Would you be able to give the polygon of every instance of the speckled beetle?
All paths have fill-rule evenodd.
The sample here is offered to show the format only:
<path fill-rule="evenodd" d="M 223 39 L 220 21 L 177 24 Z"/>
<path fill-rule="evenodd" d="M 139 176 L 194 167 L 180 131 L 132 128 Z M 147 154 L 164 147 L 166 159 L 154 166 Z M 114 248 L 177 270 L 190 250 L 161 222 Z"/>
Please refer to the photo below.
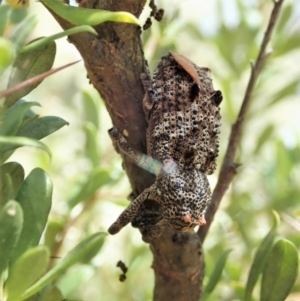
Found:
<path fill-rule="evenodd" d="M 110 234 L 115 234 L 134 218 L 141 204 L 147 199 L 156 200 L 160 205 L 160 212 L 153 224 L 167 224 L 179 231 L 183 231 L 205 223 L 204 215 L 211 198 L 211 194 L 207 175 L 213 173 L 216 167 L 216 159 L 218 155 L 220 118 L 219 105 L 222 100 L 222 92 L 214 90 L 209 69 L 198 67 L 186 58 L 173 52 L 162 58 L 154 74 L 152 81 L 141 75 L 146 92 L 143 101 L 144 112 L 148 123 L 147 134 L 147 155 L 139 154 L 133 150 L 118 130 L 114 128 L 108 132 L 119 150 L 132 158 L 139 165 L 156 174 L 156 181 L 152 186 L 144 190 L 140 195 L 135 198 L 108 230 Z"/>

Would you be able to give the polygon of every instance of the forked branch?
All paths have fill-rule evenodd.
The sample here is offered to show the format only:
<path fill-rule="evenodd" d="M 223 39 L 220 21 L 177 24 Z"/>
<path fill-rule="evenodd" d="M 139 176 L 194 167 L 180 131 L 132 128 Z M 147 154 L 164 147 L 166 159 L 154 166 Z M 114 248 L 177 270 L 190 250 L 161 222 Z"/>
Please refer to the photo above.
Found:
<path fill-rule="evenodd" d="M 213 193 L 211 203 L 206 213 L 206 225 L 200 228 L 198 232 L 201 241 L 203 242 L 206 236 L 215 214 L 220 204 L 221 200 L 233 179 L 236 173 L 236 170 L 239 164 L 234 162 L 235 157 L 238 145 L 240 141 L 244 123 L 244 121 L 255 85 L 264 63 L 270 52 L 267 52 L 266 48 L 270 40 L 284 0 L 273 1 L 274 5 L 269 21 L 268 26 L 261 44 L 260 51 L 255 62 L 251 64 L 251 73 L 242 104 L 236 121 L 233 125 L 231 131 L 227 149 L 221 169 L 216 186 Z"/>

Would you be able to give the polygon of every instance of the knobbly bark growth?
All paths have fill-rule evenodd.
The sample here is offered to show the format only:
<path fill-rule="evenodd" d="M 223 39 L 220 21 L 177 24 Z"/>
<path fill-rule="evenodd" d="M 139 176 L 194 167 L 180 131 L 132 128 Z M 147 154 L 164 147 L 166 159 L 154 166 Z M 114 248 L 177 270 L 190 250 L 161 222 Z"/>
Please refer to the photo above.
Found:
<path fill-rule="evenodd" d="M 90 81 L 100 94 L 112 119 L 114 125 L 127 139 L 132 148 L 140 152 L 146 153 L 146 142 L 145 135 L 147 126 L 142 108 L 142 101 L 144 93 L 140 77 L 141 73 L 149 73 L 140 38 L 141 29 L 134 25 L 109 22 L 96 27 L 98 36 L 85 33 L 74 35 L 69 37 L 70 42 L 74 44 L 80 53 L 84 61 L 88 77 Z M 207 214 L 208 226 L 200 229 L 199 233 L 178 233 L 167 227 L 159 238 L 150 242 L 150 248 L 153 254 L 153 267 L 155 276 L 154 301 L 172 300 L 181 301 L 198 301 L 201 294 L 204 270 L 204 264 L 201 243 L 204 239 L 222 197 L 236 173 L 236 165 L 234 159 L 237 146 L 240 139 L 243 122 L 253 88 L 266 55 L 265 49 L 269 40 L 283 0 L 274 3 L 274 9 L 270 20 L 270 24 L 265 36 L 258 58 L 253 66 L 251 76 L 241 112 L 236 123 L 233 127 L 226 156 L 221 171 L 218 183 L 213 196 L 213 202 Z M 113 11 L 128 11 L 138 18 L 145 4 L 146 0 L 103 1 L 87 0 L 82 2 L 82 6 L 93 8 L 105 9 Z M 132 164 L 129 159 L 123 156 L 123 166 L 126 171 L 132 187 L 134 195 L 138 195 L 154 182 L 154 176 Z M 51 12 L 64 30 L 73 26 Z M 150 201 L 146 206 L 154 206 Z"/>

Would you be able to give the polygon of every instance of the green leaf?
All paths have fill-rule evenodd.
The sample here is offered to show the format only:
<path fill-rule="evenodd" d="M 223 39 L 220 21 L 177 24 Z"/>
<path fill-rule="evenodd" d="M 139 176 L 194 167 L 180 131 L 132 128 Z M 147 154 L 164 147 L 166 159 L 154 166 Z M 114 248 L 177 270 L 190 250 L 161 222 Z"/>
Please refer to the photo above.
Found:
<path fill-rule="evenodd" d="M 286 26 L 288 22 L 291 18 L 293 11 L 293 6 L 290 4 L 286 4 L 288 5 L 283 6 L 283 8 L 281 12 L 280 17 L 276 26 L 276 31 L 279 32 L 283 31 L 285 26 Z"/>
<path fill-rule="evenodd" d="M 277 238 L 277 229 L 280 222 L 280 219 L 277 212 L 273 211 L 273 225 L 271 229 L 265 238 L 256 252 L 251 268 L 249 273 L 245 291 L 244 301 L 251 301 L 252 292 L 257 281 L 259 276 L 263 270 L 266 263 L 268 257 Z"/>
<path fill-rule="evenodd" d="M 89 25 L 93 26 L 108 21 L 120 22 L 131 23 L 139 25 L 139 20 L 133 15 L 129 13 L 125 12 L 112 12 L 104 10 L 92 9 L 79 7 L 69 6 L 58 0 L 40 0 L 44 5 L 52 10 L 64 19 L 75 25 Z"/>
<path fill-rule="evenodd" d="M 12 261 L 14 261 L 28 249 L 37 245 L 44 230 L 47 221 L 51 206 L 52 188 L 52 183 L 49 176 L 40 168 L 36 168 L 30 173 L 21 186 L 16 198 L 22 207 L 24 215 L 24 223 L 22 232 L 18 243 L 13 254 Z"/>
<path fill-rule="evenodd" d="M 0 164 L 2 164 L 12 155 L 14 151 L 7 151 L 9 152 L 0 153 Z"/>
<path fill-rule="evenodd" d="M 51 152 L 49 148 L 43 143 L 34 139 L 22 137 L 16 137 L 14 136 L 10 137 L 6 137 L 0 136 L 0 153 L 2 153 L 6 154 L 6 152 L 10 151 L 22 146 L 28 146 L 38 148 L 44 150 L 49 156 L 51 159 Z"/>
<path fill-rule="evenodd" d="M 27 137 L 31 138 L 38 139 L 38 140 L 48 136 L 62 127 L 69 124 L 69 123 L 64 120 L 61 118 L 54 116 L 44 116 L 46 117 L 41 117 L 30 121 L 28 122 L 24 125 L 20 127 L 16 135 L 19 136 Z"/>
<path fill-rule="evenodd" d="M 55 278 L 63 273 L 71 266 L 77 263 L 81 262 L 85 260 L 87 254 L 90 254 L 91 250 L 94 250 L 94 255 L 96 255 L 96 249 L 98 252 L 103 243 L 104 236 L 108 234 L 99 232 L 94 234 L 83 241 L 67 254 L 67 256 L 60 261 L 56 266 L 47 273 L 23 294 L 21 300 L 23 300 L 34 294 L 40 290 Z"/>
<path fill-rule="evenodd" d="M 285 99 L 289 96 L 293 96 L 296 95 L 298 90 L 300 86 L 298 78 L 283 87 L 282 89 L 276 92 L 272 100 L 269 105 L 273 105 L 280 101 Z"/>
<path fill-rule="evenodd" d="M 82 201 L 86 200 L 90 197 L 102 186 L 110 182 L 110 171 L 106 170 L 101 167 L 98 167 L 93 169 L 91 173 L 87 175 L 84 175 L 77 184 L 72 187 L 74 188 L 70 191 L 70 195 L 67 202 L 70 208 L 72 208 Z"/>
<path fill-rule="evenodd" d="M 9 162 L 0 166 L 0 209 L 2 208 L 7 201 L 11 199 L 15 199 L 18 190 L 19 190 L 20 186 L 24 179 L 24 170 L 23 168 L 19 163 L 15 162 Z M 11 182 L 11 186 L 9 182 L 8 184 L 7 178 L 5 175 L 9 175 Z"/>
<path fill-rule="evenodd" d="M 280 164 L 276 164 L 276 172 L 272 175 L 278 184 L 281 183 L 289 178 L 294 167 L 295 167 L 295 163 L 291 157 L 289 152 L 287 152 L 287 148 L 285 143 L 284 143 L 282 139 L 277 139 L 279 140 L 275 141 L 274 145 L 276 145 L 275 154 L 277 162 L 280 162 Z"/>
<path fill-rule="evenodd" d="M 98 94 L 96 96 L 94 91 L 87 90 L 83 90 L 85 91 L 82 91 L 83 103 L 83 115 L 84 120 L 93 123 L 98 130 L 99 126 L 99 107 L 97 103 L 98 102 L 100 101 Z"/>
<path fill-rule="evenodd" d="M 24 115 L 22 124 L 26 123 L 28 121 L 38 117 L 38 113 L 37 115 L 31 108 L 29 108 Z M 23 103 L 29 103 L 23 99 L 21 99 L 17 101 L 15 105 L 19 105 Z M 2 107 L 2 113 L 1 110 L 0 108 L 0 117 L 1 115 L 1 114 L 5 114 L 3 113 L 9 109 L 3 109 Z"/>
<path fill-rule="evenodd" d="M 231 27 L 226 26 L 224 21 L 221 22 L 218 35 L 216 35 L 212 41 L 214 43 L 214 47 L 217 47 L 220 54 L 226 64 L 228 64 L 231 71 L 233 77 L 239 77 L 248 65 L 250 60 L 254 58 L 257 54 L 258 46 L 256 42 L 257 28 L 251 27 L 248 26 L 246 20 L 241 19 L 239 26 Z M 241 54 L 241 47 L 244 50 Z M 250 46 L 249 41 L 253 41 Z M 231 47 L 227 47 L 227 45 L 231 45 Z M 221 16 L 223 14 L 220 12 Z"/>
<path fill-rule="evenodd" d="M 28 38 L 32 32 L 37 23 L 37 17 L 33 15 L 28 15 L 15 29 L 13 33 L 10 37 L 10 39 L 14 44 L 16 48 L 17 52 L 25 43 L 25 42 Z"/>
<path fill-rule="evenodd" d="M 0 76 L 4 70 L 13 62 L 14 56 L 14 48 L 12 43 L 8 40 L 0 36 Z"/>
<path fill-rule="evenodd" d="M 24 124 L 30 120 L 32 120 L 36 118 L 38 118 L 39 115 L 35 113 L 32 109 L 28 109 L 30 110 L 27 110 L 25 114 L 23 119 L 23 123 L 21 124 Z M 19 100 L 22 101 L 23 101 L 23 99 Z"/>
<path fill-rule="evenodd" d="M 0 135 L 3 136 L 12 136 L 16 134 L 19 128 L 28 109 L 33 106 L 40 106 L 38 103 L 34 102 L 26 102 L 22 100 L 17 102 L 13 106 L 8 109 L 1 115 L 0 116 Z"/>
<path fill-rule="evenodd" d="M 40 278 L 45 272 L 50 258 L 50 254 L 48 249 L 44 246 L 38 246 L 31 249 L 24 253 L 14 264 L 10 270 L 6 285 L 6 290 L 8 297 L 7 301 L 19 301 L 20 297 L 25 291 L 28 288 Z"/>
<path fill-rule="evenodd" d="M 78 288 L 82 286 L 83 283 L 89 283 L 89 279 L 93 279 L 94 274 L 97 278 L 95 268 L 91 265 L 87 265 L 79 264 L 68 269 L 68 271 L 62 275 L 58 280 L 57 278 L 56 284 L 58 287 L 62 292 L 64 296 L 74 296 L 74 292 L 78 291 Z M 82 301 L 84 300 L 76 299 L 72 299 L 65 300 L 68 301 Z"/>
<path fill-rule="evenodd" d="M 53 65 L 56 53 L 56 44 L 52 41 L 47 44 L 18 55 L 14 62 L 11 74 L 9 80 L 7 88 L 10 88 L 26 80 L 35 76 L 43 73 L 51 69 Z M 7 97 L 4 103 L 4 107 L 9 107 L 13 105 L 16 101 L 20 99 L 24 96 L 28 94 L 39 85 L 43 81 L 39 81 L 34 84 L 23 89 Z"/>
<path fill-rule="evenodd" d="M 51 220 L 49 221 L 48 221 L 44 236 L 44 245 L 45 245 L 49 248 L 50 252 L 52 252 L 57 243 L 57 235 L 63 230 L 64 226 L 64 224 L 60 221 L 55 220 Z"/>
<path fill-rule="evenodd" d="M 83 127 L 85 134 L 86 138 L 85 147 L 85 151 L 86 155 L 90 160 L 95 167 L 99 165 L 99 156 L 97 140 L 97 129 L 93 123 L 87 122 L 86 122 Z"/>
<path fill-rule="evenodd" d="M 7 24 L 8 18 L 11 11 L 11 7 L 8 5 L 1 5 L 0 8 L 0 36 L 3 36 L 4 31 Z"/>
<path fill-rule="evenodd" d="M 18 3 L 17 8 L 18 9 L 12 9 L 10 16 L 10 17 L 9 21 L 14 24 L 17 24 L 21 22 L 25 19 L 28 14 L 28 10 L 27 7 L 20 7 L 21 4 L 22 6 L 22 2 L 18 0 L 16 0 L 14 1 Z M 26 1 L 29 5 L 29 0 L 25 0 L 25 3 Z M 12 7 L 16 8 L 15 6 Z"/>
<path fill-rule="evenodd" d="M 52 286 L 48 288 L 42 298 L 41 301 L 62 301 L 64 299 L 62 294 L 60 290 L 55 286 Z"/>
<path fill-rule="evenodd" d="M 278 58 L 291 53 L 293 51 L 297 50 L 298 48 L 299 43 L 300 35 L 297 31 L 290 33 L 286 30 L 283 35 L 278 35 L 278 37 L 273 43 L 274 49 L 276 49 L 275 54 L 274 52 L 274 57 L 278 57 Z"/>
<path fill-rule="evenodd" d="M 262 147 L 270 138 L 274 131 L 274 126 L 272 124 L 268 124 L 270 125 L 267 125 L 260 135 L 257 141 L 255 150 L 254 150 L 253 154 L 256 155 L 258 154 Z"/>
<path fill-rule="evenodd" d="M 287 240 L 281 239 L 274 245 L 266 263 L 263 273 L 261 288 L 261 301 L 284 301 L 288 295 L 290 291 L 293 286 L 298 274 L 299 258 L 298 252 L 294 244 Z"/>
<path fill-rule="evenodd" d="M 201 300 L 203 301 L 207 299 L 207 298 L 213 291 L 220 279 L 224 268 L 228 257 L 232 249 L 231 249 L 224 251 L 219 258 L 211 275 L 209 281 L 204 290 L 202 299 Z"/>
<path fill-rule="evenodd" d="M 9 174 L 4 174 L 2 178 L 1 179 L 1 186 L 3 186 L 6 188 L 4 192 L 4 193 L 1 198 L 2 198 L 2 203 L 0 207 L 1 209 L 2 207 L 2 206 L 10 200 L 14 199 L 13 194 L 14 196 L 13 189 L 13 185 L 12 180 Z"/>
<path fill-rule="evenodd" d="M 6 268 L 9 261 L 10 256 L 14 249 L 16 245 L 20 235 L 22 229 L 23 219 L 23 213 L 20 205 L 16 201 L 10 200 L 2 209 L 0 212 L 0 276 Z"/>
<path fill-rule="evenodd" d="M 41 291 L 37 293 L 28 298 L 26 301 L 41 301 L 41 299 L 43 295 L 43 291 Z M 67 301 L 65 300 L 60 300 L 63 301 Z"/>
<path fill-rule="evenodd" d="M 104 239 L 100 239 L 99 237 L 99 241 L 96 243 L 91 244 L 85 251 L 84 254 L 82 253 L 78 262 L 82 263 L 83 264 L 87 264 L 97 255 L 99 251 L 102 247 L 104 243 Z M 104 236 L 103 237 L 107 235 L 106 233 L 102 232 L 100 233 Z M 74 252 L 73 256 L 75 257 L 75 252 Z M 78 257 L 79 259 L 79 253 L 78 253 Z M 75 251 L 75 249 L 73 250 Z M 79 249 L 78 251 L 79 252 Z"/>
<path fill-rule="evenodd" d="M 56 40 L 63 37 L 83 32 L 88 32 L 97 35 L 97 34 L 96 30 L 92 27 L 87 25 L 82 25 L 84 26 L 78 26 L 50 36 L 38 39 L 33 41 L 29 44 L 25 46 L 21 49 L 20 53 L 23 53 L 34 50 L 37 48 L 43 47 Z"/>

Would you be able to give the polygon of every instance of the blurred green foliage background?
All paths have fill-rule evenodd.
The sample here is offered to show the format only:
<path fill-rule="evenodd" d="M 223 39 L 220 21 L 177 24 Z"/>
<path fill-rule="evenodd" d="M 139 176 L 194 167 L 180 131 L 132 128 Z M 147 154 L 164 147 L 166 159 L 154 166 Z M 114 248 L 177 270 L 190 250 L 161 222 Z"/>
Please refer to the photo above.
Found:
<path fill-rule="evenodd" d="M 268 59 L 258 82 L 247 118 L 237 158 L 242 165 L 230 189 L 223 200 L 204 245 L 206 263 L 206 276 L 210 275 L 215 263 L 224 250 L 232 248 L 221 281 L 209 300 L 241 300 L 254 251 L 270 228 L 272 208 L 281 215 L 280 234 L 300 248 L 300 117 L 300 2 L 286 0 L 270 48 L 275 50 Z M 121 167 L 121 159 L 114 151 L 107 133 L 112 124 L 100 98 L 88 82 L 82 62 L 48 78 L 25 99 L 29 101 L 38 101 L 43 107 L 34 110 L 41 115 L 56 115 L 66 120 L 71 124 L 43 140 L 51 149 L 53 156 L 51 162 L 45 153 L 35 149 L 21 148 L 9 160 L 21 162 L 27 175 L 32 168 L 39 166 L 49 172 L 54 184 L 53 207 L 44 240 L 55 256 L 63 256 L 86 236 L 98 231 L 105 231 L 129 202 L 125 198 L 130 192 L 128 181 Z M 231 124 L 235 121 L 250 73 L 250 61 L 256 58 L 261 40 L 272 8 L 272 1 L 256 0 L 205 1 L 195 0 L 172 0 L 156 1 L 157 7 L 166 9 L 162 23 L 155 22 L 142 36 L 146 54 L 152 72 L 163 55 L 169 50 L 174 50 L 186 56 L 200 66 L 211 68 L 215 88 L 223 91 L 221 148 L 219 162 L 220 167 L 227 144 Z M 88 264 L 74 267 L 58 280 L 57 284 L 68 298 L 87 300 L 151 300 L 154 281 L 151 265 L 151 253 L 146 244 L 142 242 L 139 231 L 128 226 L 116 236 L 107 237 L 100 253 Z M 39 17 L 38 25 L 32 34 L 32 38 L 50 35 L 61 30 L 41 3 L 32 2 L 31 11 Z M 55 67 L 81 58 L 74 47 L 65 41 L 59 40 Z M 121 259 L 128 267 L 127 280 L 122 283 L 118 279 L 121 272 L 115 265 Z M 299 278 L 288 300 L 300 300 L 300 280 Z M 209 178 L 212 188 L 216 182 L 218 171 Z M 146 6 L 141 19 L 146 20 L 150 11 Z M 2 89 L 6 83 L 0 83 Z"/>

